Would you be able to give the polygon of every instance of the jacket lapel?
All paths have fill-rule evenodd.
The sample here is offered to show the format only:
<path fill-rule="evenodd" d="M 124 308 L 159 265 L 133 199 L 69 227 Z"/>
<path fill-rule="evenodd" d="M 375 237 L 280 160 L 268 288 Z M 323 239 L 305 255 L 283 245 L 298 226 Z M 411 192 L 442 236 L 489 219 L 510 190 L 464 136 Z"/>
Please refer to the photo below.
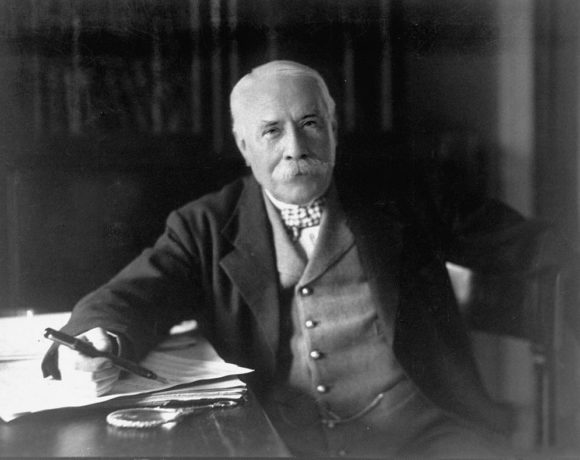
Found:
<path fill-rule="evenodd" d="M 403 231 L 404 225 L 400 216 L 394 205 L 387 201 L 365 202 L 352 199 L 346 192 L 339 195 L 347 216 L 347 224 L 353 233 L 362 264 L 369 281 L 373 293 L 382 307 L 378 313 L 381 318 L 387 326 L 387 338 L 392 344 L 394 331 L 399 327 L 396 323 L 397 313 L 400 303 L 400 282 L 404 282 L 400 277 L 400 272 L 403 243 Z"/>
<path fill-rule="evenodd" d="M 277 275 L 270 223 L 266 213 L 262 194 L 259 184 L 252 178 L 248 178 L 237 206 L 229 221 L 223 229 L 222 234 L 232 245 L 233 249 L 221 259 L 220 264 L 233 283 L 239 290 L 241 295 L 253 313 L 264 337 L 269 351 L 268 356 L 269 365 L 273 369 L 275 364 L 275 360 L 279 337 L 279 305 Z"/>
<path fill-rule="evenodd" d="M 338 201 L 334 187 L 332 187 L 329 192 L 327 202 L 328 207 L 323 216 L 316 246 L 300 280 L 300 284 L 304 285 L 312 282 L 323 274 L 354 245 L 354 238 L 346 223 L 345 215 Z"/>

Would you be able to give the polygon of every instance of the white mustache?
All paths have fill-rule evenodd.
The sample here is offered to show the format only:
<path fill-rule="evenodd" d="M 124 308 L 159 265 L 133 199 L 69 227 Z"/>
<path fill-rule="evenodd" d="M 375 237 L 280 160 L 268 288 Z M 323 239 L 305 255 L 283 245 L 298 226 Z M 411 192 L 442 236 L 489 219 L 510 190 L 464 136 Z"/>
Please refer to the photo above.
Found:
<path fill-rule="evenodd" d="M 307 158 L 309 159 L 287 160 L 282 162 L 277 165 L 272 174 L 273 178 L 277 180 L 289 180 L 297 176 L 323 175 L 326 174 L 331 166 L 330 162 L 326 162 L 315 158 Z"/>

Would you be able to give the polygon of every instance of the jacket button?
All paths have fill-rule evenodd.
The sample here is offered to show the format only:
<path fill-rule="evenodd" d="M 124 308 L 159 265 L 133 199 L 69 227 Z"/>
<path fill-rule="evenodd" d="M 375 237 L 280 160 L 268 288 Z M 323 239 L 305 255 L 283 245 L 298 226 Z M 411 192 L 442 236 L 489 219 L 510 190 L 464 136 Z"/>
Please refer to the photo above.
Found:
<path fill-rule="evenodd" d="M 330 388 L 326 385 L 325 385 L 319 384 L 321 385 L 317 385 L 316 390 L 319 393 L 324 394 L 329 392 L 330 390 Z"/>
<path fill-rule="evenodd" d="M 318 324 L 315 321 L 311 320 L 306 320 L 304 324 L 307 329 L 311 329 L 315 327 Z"/>
<path fill-rule="evenodd" d="M 320 351 L 316 350 L 311 350 L 313 351 L 310 351 L 309 355 L 312 359 L 317 360 L 322 358 L 323 356 L 323 355 Z"/>
<path fill-rule="evenodd" d="M 322 422 L 328 429 L 332 429 L 336 426 L 336 422 L 334 420 L 330 420 L 326 419 L 324 420 L 322 420 Z"/>
<path fill-rule="evenodd" d="M 301 288 L 300 291 L 299 291 L 302 296 L 308 296 L 312 294 L 313 293 L 313 289 L 307 286 L 305 286 Z"/>

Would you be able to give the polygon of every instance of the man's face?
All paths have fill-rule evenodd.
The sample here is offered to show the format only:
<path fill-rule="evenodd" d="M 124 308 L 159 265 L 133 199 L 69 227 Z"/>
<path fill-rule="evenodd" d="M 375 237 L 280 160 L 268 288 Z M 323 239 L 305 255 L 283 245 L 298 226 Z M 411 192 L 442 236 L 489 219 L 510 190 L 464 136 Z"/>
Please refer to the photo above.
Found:
<path fill-rule="evenodd" d="M 237 145 L 258 182 L 276 198 L 286 203 L 305 204 L 324 193 L 331 181 L 335 158 L 336 145 L 334 120 L 331 120 L 317 84 L 310 78 L 290 76 L 273 76 L 255 83 L 250 91 L 243 96 L 244 109 L 241 115 L 241 130 L 236 135 Z"/>

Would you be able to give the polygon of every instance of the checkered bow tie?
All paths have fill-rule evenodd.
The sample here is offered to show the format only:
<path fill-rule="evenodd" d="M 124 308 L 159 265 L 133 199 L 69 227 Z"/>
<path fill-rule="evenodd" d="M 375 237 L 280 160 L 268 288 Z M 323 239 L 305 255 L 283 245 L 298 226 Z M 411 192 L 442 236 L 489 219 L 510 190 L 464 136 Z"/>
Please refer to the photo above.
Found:
<path fill-rule="evenodd" d="M 292 234 L 292 240 L 297 241 L 300 235 L 300 231 L 304 228 L 312 227 L 320 225 L 323 209 L 325 202 L 324 198 L 320 198 L 305 206 L 295 206 L 283 208 L 281 210 L 281 217 L 286 227 Z"/>

